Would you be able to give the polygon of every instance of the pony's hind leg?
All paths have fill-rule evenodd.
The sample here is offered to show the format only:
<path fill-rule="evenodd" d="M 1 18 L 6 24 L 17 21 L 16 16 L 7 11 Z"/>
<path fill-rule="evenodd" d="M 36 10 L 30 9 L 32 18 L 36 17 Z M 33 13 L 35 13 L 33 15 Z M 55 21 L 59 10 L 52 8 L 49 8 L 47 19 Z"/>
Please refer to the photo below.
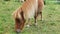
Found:
<path fill-rule="evenodd" d="M 41 11 L 37 13 L 38 15 L 38 19 L 41 20 L 42 22 L 42 11 Z M 41 19 L 39 19 L 39 18 L 40 18 Z"/>
<path fill-rule="evenodd" d="M 39 16 L 37 17 L 41 17 L 41 22 L 42 20 L 42 12 L 44 5 L 44 1 L 42 0 L 38 0 L 38 14 Z"/>

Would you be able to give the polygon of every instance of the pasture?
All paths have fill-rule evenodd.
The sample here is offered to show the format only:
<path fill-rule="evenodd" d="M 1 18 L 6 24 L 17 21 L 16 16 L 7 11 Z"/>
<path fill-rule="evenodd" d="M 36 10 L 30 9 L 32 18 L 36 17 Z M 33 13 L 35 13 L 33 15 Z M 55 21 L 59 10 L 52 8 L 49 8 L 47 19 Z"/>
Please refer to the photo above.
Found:
<path fill-rule="evenodd" d="M 37 23 L 38 23 L 38 26 L 36 27 L 32 25 L 31 27 L 27 28 L 25 27 L 22 33 L 21 31 L 21 34 L 60 34 L 60 5 L 58 4 L 45 2 L 48 4 L 46 5 L 44 5 L 43 14 L 43 21 L 39 21 L 39 19 Z M 14 31 L 14 26 L 15 24 L 12 17 L 12 12 L 16 10 L 18 7 L 22 5 L 21 3 L 16 0 L 12 0 L 8 1 L 0 0 L 0 34 L 16 34 Z M 35 19 L 31 19 L 31 22 L 35 22 L 33 20 Z"/>

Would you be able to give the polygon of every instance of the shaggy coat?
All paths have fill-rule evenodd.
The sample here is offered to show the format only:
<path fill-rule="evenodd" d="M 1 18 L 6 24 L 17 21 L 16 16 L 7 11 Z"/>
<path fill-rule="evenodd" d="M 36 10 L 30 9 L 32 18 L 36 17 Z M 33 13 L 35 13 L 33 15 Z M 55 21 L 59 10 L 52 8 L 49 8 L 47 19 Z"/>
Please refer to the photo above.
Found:
<path fill-rule="evenodd" d="M 16 32 L 20 32 L 23 28 L 26 21 L 27 20 L 34 17 L 35 21 L 36 24 L 36 19 L 39 13 L 41 16 L 41 21 L 42 19 L 42 11 L 44 4 L 43 0 L 26 0 L 22 5 L 22 6 L 17 9 L 17 10 L 13 12 L 13 16 L 15 20 L 15 28 Z"/>

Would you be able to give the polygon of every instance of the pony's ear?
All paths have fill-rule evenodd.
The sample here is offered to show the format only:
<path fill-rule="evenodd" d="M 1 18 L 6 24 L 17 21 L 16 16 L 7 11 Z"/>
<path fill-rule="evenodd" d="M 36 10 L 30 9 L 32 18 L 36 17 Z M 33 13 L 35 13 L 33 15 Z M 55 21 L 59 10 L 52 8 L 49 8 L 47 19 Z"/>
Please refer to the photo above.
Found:
<path fill-rule="evenodd" d="M 15 18 L 16 16 L 17 11 L 15 11 L 12 13 L 12 17 Z"/>
<path fill-rule="evenodd" d="M 21 14 L 19 14 L 23 11 L 22 10 L 19 6 L 19 8 L 15 10 L 12 14 L 13 18 L 21 18 Z"/>
<path fill-rule="evenodd" d="M 22 11 L 23 13 L 22 8 L 19 8 L 17 12 L 17 18 L 23 19 L 22 18 Z"/>

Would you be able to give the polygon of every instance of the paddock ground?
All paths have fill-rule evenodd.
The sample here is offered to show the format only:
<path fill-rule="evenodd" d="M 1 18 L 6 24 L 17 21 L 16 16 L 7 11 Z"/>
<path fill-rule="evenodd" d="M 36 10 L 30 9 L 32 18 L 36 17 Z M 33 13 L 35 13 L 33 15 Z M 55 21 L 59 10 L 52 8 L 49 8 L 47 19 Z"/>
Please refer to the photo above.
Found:
<path fill-rule="evenodd" d="M 21 34 L 60 34 L 60 5 L 59 4 L 49 3 L 45 5 L 44 4 L 43 15 L 43 21 L 39 21 L 38 19 L 38 26 L 36 27 L 32 25 L 30 28 L 26 28 L 26 26 Z M 14 24 L 15 24 L 12 17 L 12 12 L 17 8 L 22 5 L 21 4 L 21 3 L 17 1 L 12 1 L 14 0 L 8 1 L 0 0 L 0 34 L 16 34 L 14 31 Z M 32 18 L 31 22 L 34 22 Z"/>

